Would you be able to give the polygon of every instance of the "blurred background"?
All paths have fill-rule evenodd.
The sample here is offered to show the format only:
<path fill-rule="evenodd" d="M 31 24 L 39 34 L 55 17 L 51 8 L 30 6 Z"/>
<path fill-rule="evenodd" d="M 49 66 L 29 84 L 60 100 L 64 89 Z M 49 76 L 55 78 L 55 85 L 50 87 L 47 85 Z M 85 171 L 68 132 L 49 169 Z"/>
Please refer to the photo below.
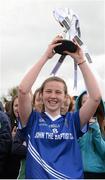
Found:
<path fill-rule="evenodd" d="M 18 85 L 25 74 L 32 65 L 42 56 L 48 45 L 56 35 L 62 32 L 62 28 L 54 18 L 52 13 L 54 8 L 65 8 L 67 7 L 71 9 L 78 15 L 80 20 L 81 33 L 81 38 L 86 45 L 90 53 L 93 63 L 90 65 L 96 76 L 99 82 L 103 97 L 105 101 L 105 4 L 104 0 L 42 0 L 0 0 L 0 97 L 4 96 L 8 96 L 8 90 Z M 57 73 L 57 75 L 63 78 L 67 83 L 70 95 L 77 95 L 82 92 L 85 88 L 82 76 L 78 68 L 78 81 L 77 90 L 73 89 L 74 81 L 74 77 L 73 60 L 67 57 L 66 58 L 62 65 Z M 46 64 L 41 71 L 36 83 L 33 87 L 33 91 L 40 86 L 44 79 L 46 79 L 49 75 L 58 60 L 60 55 L 56 54 L 53 59 L 49 60 Z"/>

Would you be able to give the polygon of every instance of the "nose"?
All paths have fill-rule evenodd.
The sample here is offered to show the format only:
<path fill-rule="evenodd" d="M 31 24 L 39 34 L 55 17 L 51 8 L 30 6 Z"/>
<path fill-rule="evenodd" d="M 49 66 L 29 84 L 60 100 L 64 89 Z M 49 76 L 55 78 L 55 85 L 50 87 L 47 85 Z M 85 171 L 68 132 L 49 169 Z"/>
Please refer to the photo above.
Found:
<path fill-rule="evenodd" d="M 56 93 L 54 92 L 53 91 L 50 95 L 51 98 L 56 98 Z"/>

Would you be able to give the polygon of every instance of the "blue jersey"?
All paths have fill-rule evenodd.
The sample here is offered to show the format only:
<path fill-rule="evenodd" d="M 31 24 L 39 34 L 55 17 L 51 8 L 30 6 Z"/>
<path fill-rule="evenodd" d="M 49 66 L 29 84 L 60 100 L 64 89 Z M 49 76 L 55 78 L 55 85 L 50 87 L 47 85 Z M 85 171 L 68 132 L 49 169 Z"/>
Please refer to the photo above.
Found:
<path fill-rule="evenodd" d="M 78 139 L 82 134 L 81 130 L 80 129 L 80 125 L 79 112 L 76 112 L 72 113 L 68 112 L 65 116 L 62 116 L 54 121 L 53 121 L 44 113 L 40 113 L 33 111 L 30 116 L 29 121 L 24 131 L 27 138 L 27 143 L 28 149 L 26 163 L 26 178 L 31 179 L 70 179 L 83 178 L 83 170 L 82 161 L 79 144 L 78 143 Z"/>

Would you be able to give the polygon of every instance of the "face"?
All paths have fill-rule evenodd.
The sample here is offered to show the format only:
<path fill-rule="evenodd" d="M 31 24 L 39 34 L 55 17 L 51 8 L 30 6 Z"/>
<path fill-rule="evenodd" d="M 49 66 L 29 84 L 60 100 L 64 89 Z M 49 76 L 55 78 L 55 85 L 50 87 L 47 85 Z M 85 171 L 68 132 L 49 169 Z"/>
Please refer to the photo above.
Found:
<path fill-rule="evenodd" d="M 64 84 L 61 82 L 53 81 L 48 82 L 46 83 L 44 88 L 43 91 L 43 96 L 42 94 L 43 102 L 45 107 L 45 111 L 53 115 L 55 114 L 56 115 L 60 114 L 60 110 L 62 105 L 64 101 L 65 96 L 64 89 Z"/>
<path fill-rule="evenodd" d="M 18 97 L 14 100 L 13 107 L 13 111 L 16 117 L 20 116 L 19 115 L 18 104 Z"/>
<path fill-rule="evenodd" d="M 85 93 L 82 97 L 81 106 L 87 101 L 88 97 L 87 93 L 86 95 Z"/>
<path fill-rule="evenodd" d="M 65 97 L 65 100 L 61 107 L 61 114 L 63 115 L 67 112 L 68 112 L 69 107 L 71 102 L 69 97 L 67 97 L 69 96 Z"/>
<path fill-rule="evenodd" d="M 38 91 L 36 94 L 34 105 L 35 110 L 39 112 L 43 111 L 42 110 L 42 107 L 43 105 L 41 96 Z"/>

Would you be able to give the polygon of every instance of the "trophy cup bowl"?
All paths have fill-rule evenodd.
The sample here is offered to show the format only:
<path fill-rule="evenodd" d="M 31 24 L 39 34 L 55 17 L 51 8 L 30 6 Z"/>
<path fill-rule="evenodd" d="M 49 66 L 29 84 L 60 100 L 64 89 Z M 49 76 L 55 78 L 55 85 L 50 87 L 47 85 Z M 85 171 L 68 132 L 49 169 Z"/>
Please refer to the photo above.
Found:
<path fill-rule="evenodd" d="M 67 55 L 63 52 L 65 51 L 68 51 L 72 53 L 75 53 L 77 50 L 77 45 L 75 45 L 72 41 L 65 39 L 59 41 L 56 43 L 62 43 L 62 44 L 54 48 L 55 52 L 62 55 Z"/>

